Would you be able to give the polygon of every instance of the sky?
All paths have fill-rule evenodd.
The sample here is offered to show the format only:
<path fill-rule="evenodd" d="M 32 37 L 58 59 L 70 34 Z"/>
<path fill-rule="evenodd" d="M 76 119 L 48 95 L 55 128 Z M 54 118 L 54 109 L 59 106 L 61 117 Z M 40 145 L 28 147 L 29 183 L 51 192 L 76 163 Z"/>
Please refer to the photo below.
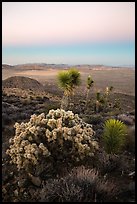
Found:
<path fill-rule="evenodd" d="M 122 66 L 135 65 L 135 2 L 2 2 L 2 64 L 8 64 L 15 65 L 15 64 L 36 63 L 72 64 L 98 64 L 116 66 Z"/>

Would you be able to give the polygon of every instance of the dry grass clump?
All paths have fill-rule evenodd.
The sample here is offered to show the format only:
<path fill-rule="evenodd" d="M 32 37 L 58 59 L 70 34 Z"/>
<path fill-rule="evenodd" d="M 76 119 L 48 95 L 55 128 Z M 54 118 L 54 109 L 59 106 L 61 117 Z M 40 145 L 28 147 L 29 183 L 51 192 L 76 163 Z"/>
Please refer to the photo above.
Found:
<path fill-rule="evenodd" d="M 41 200 L 39 201 L 46 202 L 101 202 L 110 201 L 115 198 L 115 193 L 114 188 L 115 188 L 114 184 L 108 182 L 103 179 L 99 178 L 98 172 L 93 169 L 87 169 L 83 166 L 82 166 L 75 168 L 67 175 L 63 178 L 57 179 L 50 179 L 43 188 L 41 192 Z"/>

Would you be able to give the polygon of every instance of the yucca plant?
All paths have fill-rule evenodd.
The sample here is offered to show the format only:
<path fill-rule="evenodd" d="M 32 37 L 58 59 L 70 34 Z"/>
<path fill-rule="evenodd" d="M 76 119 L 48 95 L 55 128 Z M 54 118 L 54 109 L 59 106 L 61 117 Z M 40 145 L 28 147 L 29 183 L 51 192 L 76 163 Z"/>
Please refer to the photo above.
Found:
<path fill-rule="evenodd" d="M 100 101 L 101 97 L 101 93 L 98 91 L 96 94 L 96 100 L 99 101 Z"/>
<path fill-rule="evenodd" d="M 92 87 L 93 87 L 94 82 L 90 74 L 87 79 L 87 88 L 86 101 L 88 100 L 89 92 L 91 88 Z"/>
<path fill-rule="evenodd" d="M 109 91 L 111 91 L 115 88 L 112 86 L 111 86 L 109 87 Z"/>
<path fill-rule="evenodd" d="M 105 108 L 107 108 L 109 100 L 110 93 L 111 93 L 114 88 L 113 86 L 109 86 L 111 87 L 106 87 L 105 92 L 103 96 L 103 97 L 105 101 Z"/>
<path fill-rule="evenodd" d="M 72 68 L 68 70 L 70 77 L 70 84 L 71 90 L 74 90 L 75 87 L 79 85 L 80 85 L 81 81 L 80 77 L 80 73 L 77 69 L 73 68 Z"/>
<path fill-rule="evenodd" d="M 95 106 L 96 112 L 100 112 L 99 111 L 102 101 L 101 93 L 98 91 L 96 94 L 96 99 Z"/>
<path fill-rule="evenodd" d="M 60 71 L 57 76 L 58 80 L 59 87 L 63 89 L 64 93 L 61 104 L 61 109 L 67 110 L 69 104 L 70 98 L 70 96 L 74 94 L 74 90 L 76 87 L 76 86 L 80 85 L 81 81 L 80 76 L 80 74 L 77 69 L 73 68 L 70 69 L 66 71 Z"/>
<path fill-rule="evenodd" d="M 113 86 L 109 86 L 111 87 L 106 87 L 105 92 L 105 94 L 106 96 L 110 95 L 110 91 L 111 93 L 114 88 Z"/>
<path fill-rule="evenodd" d="M 109 86 L 111 87 L 106 87 L 105 91 L 103 91 L 105 92 L 101 94 L 99 91 L 96 93 L 96 103 L 95 101 L 96 112 L 100 112 L 98 111 L 102 108 L 104 110 L 106 110 L 107 106 L 108 108 L 109 96 L 113 89 L 113 86 Z"/>
<path fill-rule="evenodd" d="M 126 126 L 122 121 L 114 119 L 109 119 L 105 122 L 104 126 L 103 135 L 103 139 L 105 151 L 109 154 L 114 154 L 119 153 L 119 152 L 124 144 L 125 144 L 125 139 L 127 130 Z"/>

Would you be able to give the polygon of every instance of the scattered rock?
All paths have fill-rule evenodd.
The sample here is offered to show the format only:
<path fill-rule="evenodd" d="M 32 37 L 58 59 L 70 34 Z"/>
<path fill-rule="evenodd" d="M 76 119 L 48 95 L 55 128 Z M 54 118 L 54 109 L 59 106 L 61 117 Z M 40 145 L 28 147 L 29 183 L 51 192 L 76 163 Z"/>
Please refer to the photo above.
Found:
<path fill-rule="evenodd" d="M 133 177 L 135 177 L 135 171 L 134 171 L 130 173 L 129 172 L 128 176 Z"/>
<path fill-rule="evenodd" d="M 25 186 L 27 181 L 26 179 L 22 179 L 18 181 L 18 186 L 21 188 Z"/>
<path fill-rule="evenodd" d="M 7 192 L 6 188 L 2 188 L 2 193 L 6 194 Z"/>
<path fill-rule="evenodd" d="M 44 102 L 49 101 L 49 98 L 45 96 L 43 98 Z"/>
<path fill-rule="evenodd" d="M 12 104 L 6 102 L 2 102 L 2 106 L 3 112 L 6 112 L 7 109 L 12 111 L 15 112 L 13 111 L 18 111 L 20 109 L 18 107 Z"/>
<path fill-rule="evenodd" d="M 20 193 L 23 193 L 25 190 L 25 188 L 20 188 L 19 192 L 20 190 Z"/>
<path fill-rule="evenodd" d="M 128 116 L 125 114 L 120 114 L 122 115 L 118 115 L 117 119 L 121 120 L 123 122 L 127 125 L 133 125 L 134 123 L 133 117 Z"/>
<path fill-rule="evenodd" d="M 17 188 L 14 192 L 14 195 L 17 196 L 18 196 L 18 192 Z"/>
<path fill-rule="evenodd" d="M 131 128 L 132 132 L 133 130 L 134 136 L 135 134 L 135 126 L 134 124 Z"/>
<path fill-rule="evenodd" d="M 131 182 L 130 184 L 129 182 L 128 189 L 130 191 L 135 191 L 135 182 Z"/>
<path fill-rule="evenodd" d="M 26 191 L 23 193 L 25 199 L 26 198 L 27 198 L 28 195 Z"/>
<path fill-rule="evenodd" d="M 10 172 L 9 174 L 10 178 L 13 177 L 13 172 Z"/>
<path fill-rule="evenodd" d="M 28 175 L 29 175 L 31 181 L 34 185 L 39 187 L 41 184 L 41 179 L 38 177 L 36 177 L 29 173 Z"/>

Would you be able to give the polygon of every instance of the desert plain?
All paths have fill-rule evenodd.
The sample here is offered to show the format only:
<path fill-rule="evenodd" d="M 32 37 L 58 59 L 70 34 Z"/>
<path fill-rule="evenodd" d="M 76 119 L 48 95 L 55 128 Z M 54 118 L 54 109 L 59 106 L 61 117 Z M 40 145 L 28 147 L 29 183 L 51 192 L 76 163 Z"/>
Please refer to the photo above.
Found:
<path fill-rule="evenodd" d="M 53 167 L 55 168 L 49 167 L 49 172 L 46 178 L 46 170 L 40 175 L 32 180 L 29 177 L 27 178 L 19 172 L 14 164 L 10 164 L 10 158 L 6 153 L 7 148 L 9 148 L 9 139 L 14 137 L 15 133 L 15 129 L 14 126 L 15 122 L 28 122 L 33 114 L 38 115 L 42 113 L 47 114 L 49 110 L 60 108 L 63 92 L 58 85 L 57 76 L 60 70 L 68 70 L 71 66 L 66 65 L 44 64 L 27 64 L 14 66 L 6 65 L 2 65 L 2 196 L 4 202 L 43 202 L 41 196 L 41 192 L 45 193 L 44 199 L 46 199 L 46 191 L 44 186 L 48 180 L 53 182 L 54 186 L 54 179 L 66 176 L 68 171 L 70 172 L 73 167 L 81 168 L 81 164 L 88 169 L 96 168 L 102 177 L 113 183 L 118 192 L 112 193 L 112 200 L 118 202 L 134 202 L 135 198 L 135 179 L 134 175 L 135 171 L 135 68 L 121 67 L 111 67 L 99 65 L 82 65 L 72 66 L 80 72 L 81 78 L 81 85 L 75 89 L 73 98 L 71 110 L 80 117 L 87 123 L 92 124 L 93 129 L 96 133 L 95 137 L 99 144 L 101 149 L 93 161 L 87 160 L 77 164 L 61 164 Z M 123 150 L 120 155 L 114 155 L 110 158 L 104 151 L 102 141 L 103 123 L 110 118 L 121 119 L 127 126 L 129 132 L 127 138 L 127 142 Z M 98 112 L 95 111 L 95 98 L 98 91 L 103 94 L 106 88 L 112 86 L 113 90 L 109 98 L 110 106 L 107 110 Z M 91 75 L 94 81 L 94 85 L 90 91 L 88 104 L 85 107 L 86 91 L 86 80 L 89 75 Z M 86 172 L 82 166 L 81 175 L 85 176 Z M 41 185 L 37 184 L 37 179 L 41 179 Z M 51 195 L 51 202 L 55 202 Z M 105 202 L 105 197 L 101 198 L 103 202 Z M 90 197 L 88 201 L 92 201 Z M 82 188 L 82 193 L 85 193 Z M 68 177 L 64 177 L 65 180 Z"/>

